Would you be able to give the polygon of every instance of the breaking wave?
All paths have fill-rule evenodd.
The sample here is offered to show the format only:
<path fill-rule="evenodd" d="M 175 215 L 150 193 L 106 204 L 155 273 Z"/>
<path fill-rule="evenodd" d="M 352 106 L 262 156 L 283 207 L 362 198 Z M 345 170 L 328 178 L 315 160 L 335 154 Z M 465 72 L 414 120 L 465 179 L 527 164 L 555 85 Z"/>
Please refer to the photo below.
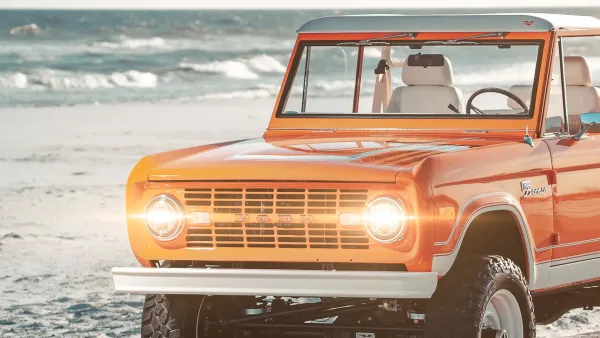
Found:
<path fill-rule="evenodd" d="M 283 74 L 287 68 L 275 58 L 264 54 L 247 59 L 234 60 L 218 61 L 201 64 L 197 64 L 186 62 L 181 62 L 179 66 L 181 70 L 190 71 L 207 74 L 218 74 L 223 75 L 229 78 L 248 79 L 256 79 L 260 77 L 259 73 L 268 73 Z"/>
<path fill-rule="evenodd" d="M 49 89 L 56 90 L 79 89 L 121 88 L 153 88 L 157 86 L 158 82 L 158 76 L 152 73 L 148 73 L 131 70 L 123 72 L 116 72 L 111 74 L 87 73 L 82 73 L 44 69 L 37 69 L 26 74 L 21 72 L 6 74 L 0 74 L 0 88 L 25 89 L 29 88 L 36 89 Z"/>
<path fill-rule="evenodd" d="M 160 37 L 154 37 L 146 39 L 138 39 L 130 38 L 126 36 L 119 36 L 113 40 L 115 41 L 104 41 L 92 43 L 91 47 L 96 48 L 101 48 L 111 50 L 132 50 L 145 49 L 143 50 L 152 49 L 165 50 L 174 48 L 174 46 L 170 44 L 164 39 Z"/>

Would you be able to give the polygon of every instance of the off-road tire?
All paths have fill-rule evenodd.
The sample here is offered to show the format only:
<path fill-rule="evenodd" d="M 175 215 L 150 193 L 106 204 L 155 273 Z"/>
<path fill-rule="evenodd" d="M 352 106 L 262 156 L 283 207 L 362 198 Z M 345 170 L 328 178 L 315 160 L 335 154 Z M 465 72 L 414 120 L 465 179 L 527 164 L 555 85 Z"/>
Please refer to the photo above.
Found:
<path fill-rule="evenodd" d="M 532 299 L 527 282 L 518 266 L 511 260 L 501 256 L 475 256 L 462 258 L 453 269 L 439 281 L 437 289 L 428 305 L 426 319 L 425 338 L 479 338 L 482 327 L 482 323 L 487 304 L 496 291 L 503 289 L 509 290 L 516 298 L 522 314 L 524 332 L 522 337 L 534 338 L 536 334 L 534 308 Z"/>
<path fill-rule="evenodd" d="M 196 334 L 196 319 L 192 315 L 198 312 L 197 297 L 189 296 L 146 295 L 142 316 L 141 333 L 141 338 L 186 338 L 191 337 L 195 338 Z"/>

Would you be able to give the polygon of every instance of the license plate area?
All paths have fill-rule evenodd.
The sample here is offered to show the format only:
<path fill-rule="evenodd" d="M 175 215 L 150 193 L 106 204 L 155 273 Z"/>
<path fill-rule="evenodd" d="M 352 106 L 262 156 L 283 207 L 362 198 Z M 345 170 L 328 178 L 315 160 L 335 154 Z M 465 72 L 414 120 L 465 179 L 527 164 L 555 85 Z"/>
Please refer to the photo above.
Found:
<path fill-rule="evenodd" d="M 356 331 L 355 338 L 376 338 L 376 334 L 375 333 L 367 332 L 357 332 Z"/>

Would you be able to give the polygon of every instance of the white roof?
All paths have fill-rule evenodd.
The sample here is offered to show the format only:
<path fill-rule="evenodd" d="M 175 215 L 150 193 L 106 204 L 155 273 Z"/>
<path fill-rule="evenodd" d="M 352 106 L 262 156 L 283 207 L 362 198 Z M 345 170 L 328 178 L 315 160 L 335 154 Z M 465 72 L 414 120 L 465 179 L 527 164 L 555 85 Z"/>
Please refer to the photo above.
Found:
<path fill-rule="evenodd" d="M 326 17 L 312 20 L 307 22 L 299 29 L 297 33 L 333 33 L 338 32 L 342 33 L 367 32 L 536 32 L 566 29 L 600 29 L 600 20 L 590 16 L 581 16 L 554 14 L 534 14 L 502 13 L 500 14 L 471 14 L 449 15 L 351 15 Z"/>

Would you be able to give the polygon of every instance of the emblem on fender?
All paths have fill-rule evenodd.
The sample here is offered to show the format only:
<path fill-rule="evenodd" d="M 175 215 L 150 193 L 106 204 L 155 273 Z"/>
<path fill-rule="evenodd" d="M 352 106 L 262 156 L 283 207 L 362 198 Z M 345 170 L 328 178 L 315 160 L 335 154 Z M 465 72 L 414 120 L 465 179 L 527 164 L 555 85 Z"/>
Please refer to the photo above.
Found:
<path fill-rule="evenodd" d="M 523 193 L 523 197 L 528 197 L 545 193 L 547 191 L 547 187 L 535 188 L 533 188 L 531 181 L 523 181 L 519 184 L 521 184 L 521 190 Z"/>

